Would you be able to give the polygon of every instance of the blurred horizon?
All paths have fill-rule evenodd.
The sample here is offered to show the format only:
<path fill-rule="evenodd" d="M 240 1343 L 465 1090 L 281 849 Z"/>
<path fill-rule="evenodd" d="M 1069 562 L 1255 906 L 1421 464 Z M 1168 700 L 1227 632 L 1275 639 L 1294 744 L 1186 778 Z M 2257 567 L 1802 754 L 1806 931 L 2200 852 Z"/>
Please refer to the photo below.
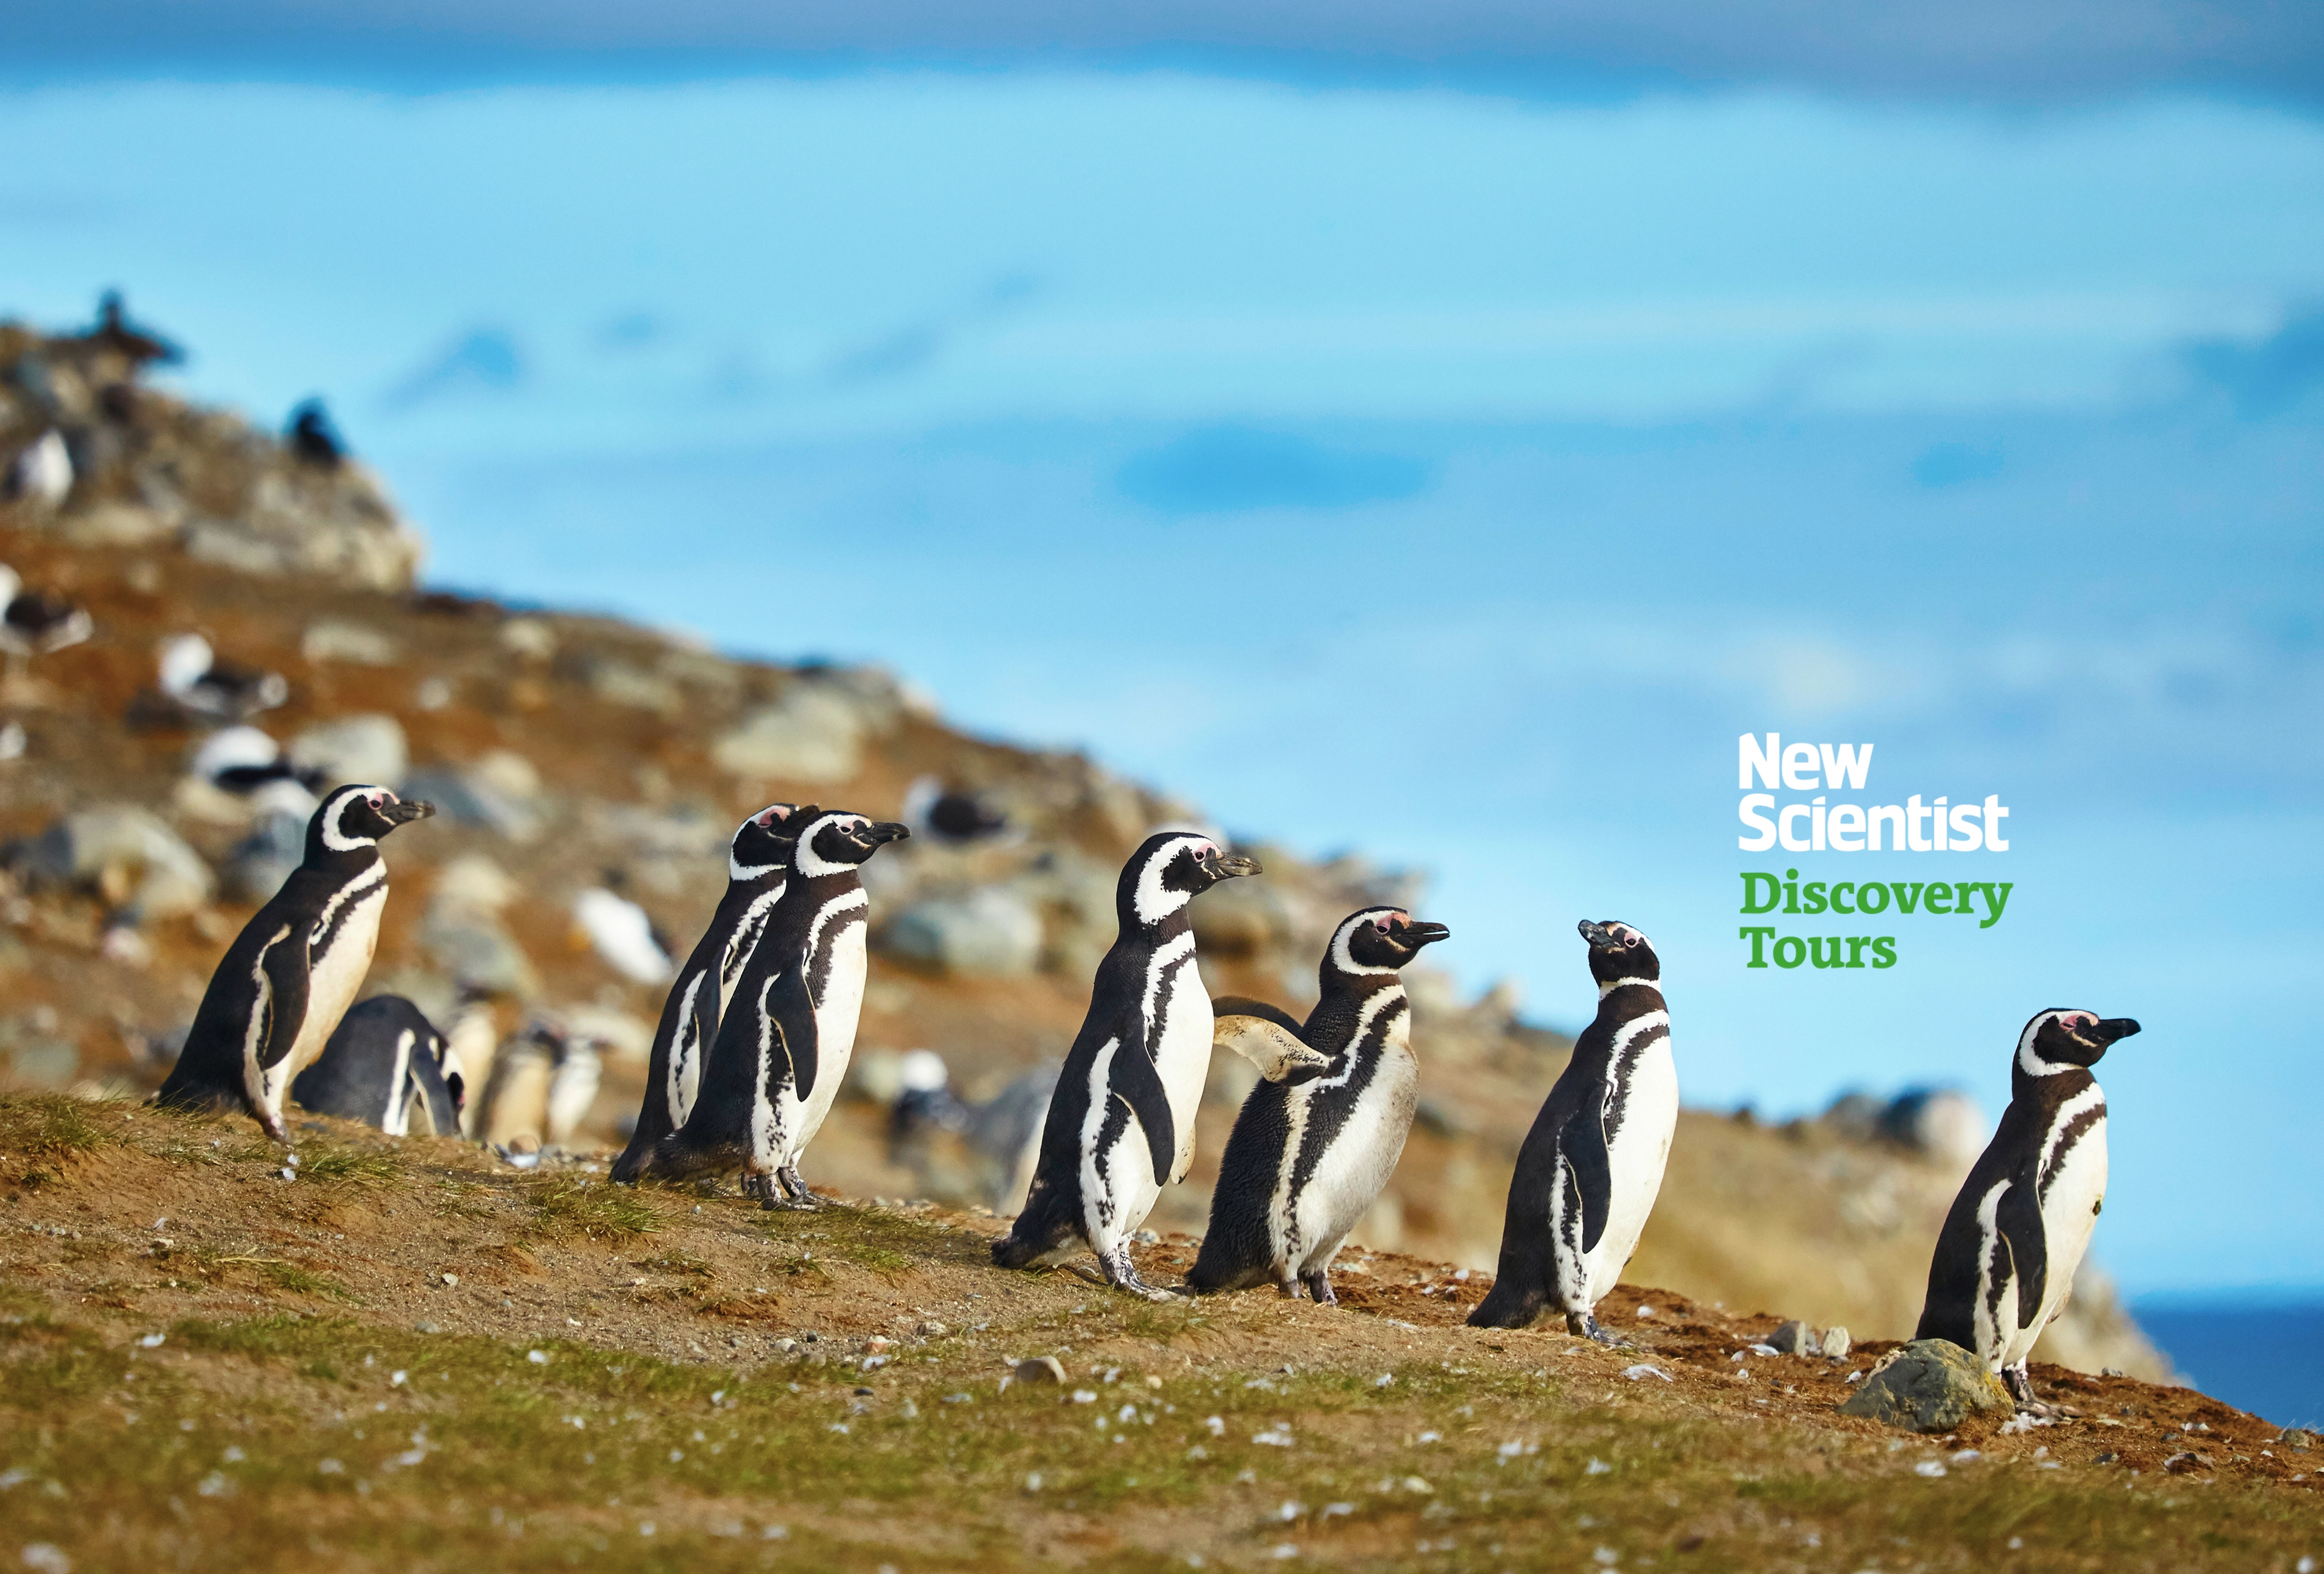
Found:
<path fill-rule="evenodd" d="M 1280 36 L 1022 40 L 890 37 L 694 71 L 678 32 L 742 26 L 717 7 L 669 12 L 669 38 L 567 37 L 528 10 L 392 10 L 367 32 L 332 10 L 42 5 L 12 19 L 0 126 L 44 154 L 0 182 L 0 313 L 78 323 L 106 285 L 193 352 L 175 385 L 274 423 L 317 393 L 431 538 L 430 581 L 634 616 L 754 654 L 879 661 L 932 688 L 956 725 L 1033 744 L 1084 746 L 1249 835 L 1425 868 L 1463 983 L 1518 978 L 1534 1017 L 1573 1027 L 1591 1008 L 1571 924 L 1581 914 L 1640 922 L 1666 951 L 1688 1100 L 1799 1113 L 1851 1086 L 1962 1085 L 1997 1116 L 2017 1025 L 2059 1003 L 2139 1016 L 2149 1030 L 2107 1060 L 2116 1177 L 2097 1250 L 2133 1294 L 2324 1288 L 2324 1189 L 2310 1162 L 2324 844 L 2319 432 L 2324 411 L 2324 146 L 2318 23 L 2255 5 L 2190 32 L 2178 8 L 2052 7 L 2049 32 L 1979 10 L 1910 70 L 1920 26 L 1818 32 L 1807 5 L 1750 41 L 1696 7 L 1659 55 L 1615 14 L 1462 12 L 1485 66 L 1382 10 L 1332 35 L 1296 6 L 1255 14 Z M 1905 965 L 1880 976 L 1748 973 L 1737 939 L 1734 797 L 1737 733 L 1878 745 L 1868 797 L 2001 794 L 2017 841 L 1975 874 L 2018 883 L 2006 921 L 1987 932 L 1898 931 Z M 1923 877 L 1906 860 L 1799 856 L 1806 878 Z M 2272 1207 L 2221 1219 L 2218 1198 L 2265 1190 Z"/>

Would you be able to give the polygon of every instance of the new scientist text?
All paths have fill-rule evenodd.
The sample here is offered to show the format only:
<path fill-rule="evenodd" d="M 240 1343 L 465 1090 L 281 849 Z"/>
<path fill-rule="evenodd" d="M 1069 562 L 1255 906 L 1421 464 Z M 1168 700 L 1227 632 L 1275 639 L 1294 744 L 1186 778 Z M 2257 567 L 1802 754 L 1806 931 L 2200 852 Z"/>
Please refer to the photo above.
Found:
<path fill-rule="evenodd" d="M 1782 744 L 1780 735 L 1770 731 L 1764 738 L 1747 733 L 1738 737 L 1738 788 L 1746 792 L 1738 806 L 1739 821 L 1752 833 L 1737 838 L 1740 850 L 1763 851 L 1777 847 L 1794 852 L 2006 852 L 2002 823 L 2010 812 L 1996 795 L 1954 804 L 1942 794 L 1928 803 L 1916 792 L 1901 803 L 1870 805 L 1848 801 L 1830 803 L 1821 790 L 1864 791 L 1874 754 L 1874 745 Z M 1777 806 L 1775 789 L 1818 795 Z"/>

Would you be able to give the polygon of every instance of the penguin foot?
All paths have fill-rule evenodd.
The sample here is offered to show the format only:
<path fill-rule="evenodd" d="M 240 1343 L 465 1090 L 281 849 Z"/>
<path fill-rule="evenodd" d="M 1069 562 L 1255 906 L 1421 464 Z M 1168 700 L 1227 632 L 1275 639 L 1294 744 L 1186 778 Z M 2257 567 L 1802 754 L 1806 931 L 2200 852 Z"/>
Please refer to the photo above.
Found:
<path fill-rule="evenodd" d="M 800 1176 L 795 1164 L 778 1170 L 776 1177 L 788 1199 L 788 1206 L 803 1211 L 819 1210 L 825 1206 L 823 1200 L 816 1196 Z"/>
<path fill-rule="evenodd" d="M 1567 1320 L 1569 1332 L 1579 1337 L 1582 1337 L 1612 1349 L 1629 1350 L 1637 1348 L 1632 1342 L 1601 1326 L 1589 1311 L 1578 1315 L 1569 1314 Z"/>
<path fill-rule="evenodd" d="M 1326 1272 L 1319 1271 L 1302 1277 L 1313 1301 L 1321 1305 L 1337 1305 L 1337 1297 L 1331 1284 Z"/>
<path fill-rule="evenodd" d="M 1166 1301 L 1176 1298 L 1170 1292 L 1147 1284 L 1138 1273 L 1130 1261 L 1126 1246 L 1117 1245 L 1111 1253 L 1100 1255 L 1100 1265 L 1111 1286 L 1133 1293 L 1151 1301 Z"/>
<path fill-rule="evenodd" d="M 2023 1364 L 2004 1367 L 1999 1375 L 2005 1386 L 2019 1410 L 2037 1413 L 2046 1413 L 2047 1407 L 2043 1407 L 2033 1391 L 2028 1372 Z"/>
<path fill-rule="evenodd" d="M 757 1200 L 762 1208 L 772 1209 L 780 1206 L 776 1199 L 773 1177 L 763 1174 L 749 1174 L 743 1178 L 741 1190 L 744 1198 Z M 715 1195 L 708 1189 L 708 1183 L 705 1183 L 696 1189 L 706 1195 Z"/>
<path fill-rule="evenodd" d="M 1300 1294 L 1300 1285 L 1297 1280 L 1290 1278 L 1275 1281 L 1275 1287 L 1279 1297 L 1284 1299 L 1297 1300 Z"/>

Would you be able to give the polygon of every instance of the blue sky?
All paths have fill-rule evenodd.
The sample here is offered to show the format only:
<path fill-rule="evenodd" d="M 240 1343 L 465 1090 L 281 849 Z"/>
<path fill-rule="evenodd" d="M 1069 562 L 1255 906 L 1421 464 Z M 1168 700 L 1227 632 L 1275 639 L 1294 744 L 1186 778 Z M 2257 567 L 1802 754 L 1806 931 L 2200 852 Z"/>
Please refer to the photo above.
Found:
<path fill-rule="evenodd" d="M 1076 64 L 945 69 L 874 60 L 844 69 L 644 81 L 520 79 L 394 92 L 334 75 L 63 71 L 0 94 L 0 136 L 43 153 L 0 175 L 0 307 L 50 323 L 79 320 L 106 283 L 196 350 L 183 385 L 272 421 L 315 392 L 429 532 L 439 581 L 619 610 L 754 653 L 883 660 L 925 683 L 971 727 L 1089 748 L 1251 834 L 1427 866 L 1464 977 L 1518 977 L 1537 1015 L 1572 1024 L 1590 1010 L 1573 919 L 1625 917 L 1663 944 L 1690 1096 L 1795 1111 L 1851 1083 L 1961 1082 L 1998 1109 L 2016 1026 L 2040 1006 L 2081 1005 L 2148 1023 L 2107 1062 L 2117 1171 L 2099 1247 L 2135 1289 L 2324 1283 L 2324 1189 L 2312 1162 L 2319 1014 L 2324 455 L 2324 126 L 2298 102 L 2158 81 L 2095 96 L 1868 92 L 1736 67 L 1738 81 L 1509 94 L 1469 84 Z M 1949 860 L 2018 888 L 1995 930 L 1897 928 L 1904 965 L 1881 975 L 1748 972 L 1737 907 L 1735 736 L 1743 729 L 1877 745 L 1868 798 L 1998 793 L 2014 807 L 2012 851 Z M 1923 858 L 1818 858 L 1806 878 L 1924 879 Z M 2217 1203 L 2264 1185 L 2270 1209 L 2222 1219 Z"/>

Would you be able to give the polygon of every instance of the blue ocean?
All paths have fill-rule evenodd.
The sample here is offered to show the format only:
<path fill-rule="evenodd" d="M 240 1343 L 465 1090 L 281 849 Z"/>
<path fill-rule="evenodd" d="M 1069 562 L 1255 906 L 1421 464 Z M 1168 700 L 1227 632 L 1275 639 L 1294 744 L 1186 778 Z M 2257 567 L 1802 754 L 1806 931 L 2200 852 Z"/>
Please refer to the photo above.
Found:
<path fill-rule="evenodd" d="M 2185 1375 L 2200 1390 L 2282 1426 L 2324 1427 L 2324 1301 L 2303 1303 L 2243 1301 L 2209 1304 L 2173 1297 L 2156 1297 L 2134 1303 L 2136 1319 Z"/>

